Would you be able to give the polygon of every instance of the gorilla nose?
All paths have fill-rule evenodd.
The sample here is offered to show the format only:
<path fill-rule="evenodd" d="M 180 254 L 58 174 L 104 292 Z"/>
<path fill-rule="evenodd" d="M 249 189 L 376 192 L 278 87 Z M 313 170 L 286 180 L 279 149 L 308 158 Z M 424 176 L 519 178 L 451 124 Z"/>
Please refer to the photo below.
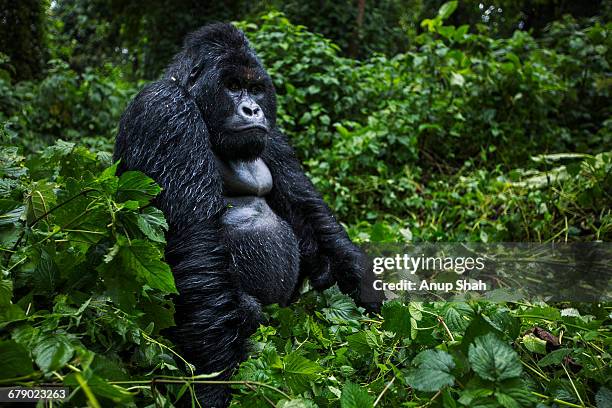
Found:
<path fill-rule="evenodd" d="M 256 103 L 248 102 L 244 102 L 239 105 L 239 114 L 245 118 L 250 120 L 257 119 L 261 119 L 262 116 L 262 112 L 260 108 Z"/>

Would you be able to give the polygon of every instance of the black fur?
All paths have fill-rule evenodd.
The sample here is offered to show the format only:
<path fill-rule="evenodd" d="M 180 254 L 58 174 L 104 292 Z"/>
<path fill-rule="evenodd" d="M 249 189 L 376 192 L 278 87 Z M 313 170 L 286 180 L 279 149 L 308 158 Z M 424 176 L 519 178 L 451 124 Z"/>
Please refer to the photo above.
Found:
<path fill-rule="evenodd" d="M 172 268 L 180 295 L 176 302 L 176 328 L 174 339 L 185 357 L 195 364 L 200 373 L 222 372 L 220 379 L 228 379 L 237 364 L 246 357 L 248 339 L 260 322 L 261 305 L 274 302 L 285 304 L 296 296 L 300 282 L 307 276 L 315 288 L 323 289 L 337 282 L 341 290 L 357 298 L 364 265 L 363 254 L 350 240 L 305 174 L 286 138 L 276 127 L 276 98 L 272 82 L 241 32 L 229 24 L 215 24 L 204 27 L 187 37 L 182 51 L 177 54 L 161 80 L 148 85 L 136 96 L 123 115 L 115 148 L 115 160 L 121 159 L 120 171 L 141 170 L 156 180 L 164 188 L 156 203 L 164 212 L 170 225 L 166 257 Z M 272 176 L 274 186 L 264 199 L 279 219 L 272 234 L 256 229 L 228 233 L 222 221 L 227 207 L 221 174 L 213 156 L 251 160 L 261 156 Z M 224 130 L 224 121 L 232 112 L 233 105 L 222 90 L 227 77 L 253 78 L 263 81 L 262 95 L 256 99 L 266 116 L 270 132 L 256 132 L 240 139 Z M 231 396 L 226 386 L 204 386 L 197 389 L 198 398 L 205 407 L 222 407 L 228 404 Z M 251 252 L 262 248 L 256 263 L 250 263 Z M 247 277 L 253 280 L 247 285 L 243 282 Z"/>

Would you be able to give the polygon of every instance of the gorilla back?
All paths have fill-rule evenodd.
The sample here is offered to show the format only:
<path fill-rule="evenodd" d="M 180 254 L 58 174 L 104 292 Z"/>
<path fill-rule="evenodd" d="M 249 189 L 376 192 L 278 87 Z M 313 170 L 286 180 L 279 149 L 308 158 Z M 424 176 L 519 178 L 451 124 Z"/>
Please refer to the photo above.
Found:
<path fill-rule="evenodd" d="M 140 170 L 155 179 L 163 189 L 155 204 L 163 211 L 170 227 L 167 236 L 166 259 L 172 268 L 179 295 L 175 301 L 177 326 L 172 335 L 184 356 L 202 373 L 221 372 L 219 379 L 227 379 L 247 352 L 247 340 L 261 321 L 261 305 L 276 302 L 284 305 L 294 298 L 302 280 L 308 278 L 315 289 L 323 289 L 337 283 L 342 291 L 358 299 L 360 282 L 364 267 L 364 256 L 352 243 L 304 172 L 287 139 L 276 126 L 276 98 L 273 83 L 241 31 L 228 24 L 215 24 L 204 27 L 188 36 L 181 51 L 176 55 L 161 79 L 146 86 L 129 105 L 122 117 L 116 142 L 114 159 L 120 160 L 119 171 Z M 232 397 L 225 386 L 199 386 L 195 391 L 202 406 L 224 407 Z"/>

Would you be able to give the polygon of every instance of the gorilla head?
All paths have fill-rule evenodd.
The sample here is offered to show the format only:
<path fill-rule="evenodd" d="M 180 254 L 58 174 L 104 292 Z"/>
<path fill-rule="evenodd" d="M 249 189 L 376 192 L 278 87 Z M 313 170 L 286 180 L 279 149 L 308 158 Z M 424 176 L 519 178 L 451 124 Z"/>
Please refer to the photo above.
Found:
<path fill-rule="evenodd" d="M 187 37 L 182 51 L 177 54 L 165 73 L 165 78 L 178 82 L 196 101 L 208 128 L 212 148 L 219 157 L 228 160 L 236 159 L 251 160 L 260 156 L 268 141 L 270 128 L 274 128 L 276 119 L 276 108 L 275 91 L 270 78 L 242 32 L 230 24 L 219 24 L 207 25 Z"/>

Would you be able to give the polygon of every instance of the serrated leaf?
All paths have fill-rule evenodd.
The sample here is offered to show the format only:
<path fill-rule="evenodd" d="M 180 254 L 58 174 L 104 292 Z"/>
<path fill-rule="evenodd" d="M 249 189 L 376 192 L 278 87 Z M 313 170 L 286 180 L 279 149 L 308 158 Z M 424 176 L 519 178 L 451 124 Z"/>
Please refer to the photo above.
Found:
<path fill-rule="evenodd" d="M 363 316 L 358 310 L 357 307 L 352 299 L 346 295 L 339 292 L 336 292 L 331 295 L 328 300 L 328 307 L 322 309 L 323 312 L 326 318 L 333 323 L 343 324 L 347 324 L 347 322 L 353 322 L 357 325 L 357 320 Z"/>
<path fill-rule="evenodd" d="M 451 303 L 447 308 L 444 314 L 444 318 L 445 322 L 451 331 L 456 332 L 461 332 L 465 331 L 473 317 L 474 313 L 471 307 L 464 303 Z"/>
<path fill-rule="evenodd" d="M 127 244 L 122 246 L 120 252 L 121 257 L 124 267 L 132 269 L 152 288 L 158 289 L 167 293 L 178 293 L 176 289 L 174 279 L 169 266 L 165 262 L 161 261 L 162 255 L 160 251 L 151 243 L 143 240 L 134 240 Z"/>
<path fill-rule="evenodd" d="M 46 147 L 42 152 L 41 157 L 48 159 L 55 158 L 53 159 L 58 159 L 71 153 L 75 147 L 75 143 L 71 142 L 67 142 L 61 139 L 56 141 L 54 145 Z"/>
<path fill-rule="evenodd" d="M 494 327 L 511 338 L 514 338 L 518 336 L 520 331 L 520 321 L 516 317 L 512 316 L 509 310 L 505 308 L 498 308 L 492 312 L 482 316 L 487 321 Z"/>
<path fill-rule="evenodd" d="M 598 391 L 595 397 L 597 408 L 612 408 L 612 391 L 603 385 Z"/>
<path fill-rule="evenodd" d="M 55 371 L 63 367 L 72 357 L 74 353 L 74 348 L 67 337 L 61 334 L 55 334 L 44 338 L 34 347 L 33 352 L 36 364 L 45 372 Z"/>
<path fill-rule="evenodd" d="M 19 182 L 16 180 L 4 178 L 0 178 L 0 197 L 9 197 L 12 192 L 15 188 L 19 186 Z"/>
<path fill-rule="evenodd" d="M 512 348 L 492 333 L 479 337 L 469 347 L 468 359 L 474 371 L 483 379 L 493 381 L 500 381 L 506 379 L 519 377 L 522 373 L 522 369 L 518 355 Z"/>
<path fill-rule="evenodd" d="M 455 378 L 451 372 L 455 365 L 451 355 L 441 350 L 436 350 L 430 349 L 422 352 L 417 355 L 411 363 L 417 367 L 409 370 L 406 376 L 406 382 L 412 387 L 420 391 L 435 392 L 446 386 L 453 386 Z"/>
<path fill-rule="evenodd" d="M 129 171 L 124 173 L 120 176 L 117 191 L 117 200 L 120 202 L 131 200 L 138 201 L 141 206 L 150 202 L 162 189 L 157 185 L 153 179 L 138 171 Z"/>
<path fill-rule="evenodd" d="M 410 336 L 410 330 L 411 326 L 410 321 L 410 312 L 408 307 L 404 305 L 399 301 L 392 301 L 384 304 L 382 307 L 381 313 L 384 319 L 382 327 L 385 330 L 391 331 L 395 333 L 399 336 L 406 337 Z"/>
<path fill-rule="evenodd" d="M 370 396 L 365 389 L 362 388 L 358 385 L 351 382 L 347 382 L 344 386 L 342 390 L 341 399 L 340 397 L 341 408 L 364 408 L 373 407 L 373 403 L 374 401 L 373 396 Z"/>
<path fill-rule="evenodd" d="M 165 219 L 162 211 L 154 207 L 146 207 L 142 213 L 137 215 L 137 224 L 142 233 L 150 239 L 156 242 L 165 243 L 165 233 L 168 229 L 168 225 Z"/>
<path fill-rule="evenodd" d="M 302 392 L 309 389 L 309 383 L 317 378 L 318 374 L 321 370 L 321 366 L 314 362 L 296 353 L 291 353 L 283 358 L 283 372 L 287 385 L 298 393 Z"/>
<path fill-rule="evenodd" d="M 26 208 L 25 206 L 19 206 L 0 215 L 0 227 L 8 225 L 12 226 L 18 222 L 21 218 Z"/>
<path fill-rule="evenodd" d="M 17 147 L 0 147 L 0 177 L 18 178 L 28 173 L 28 169 L 22 165 L 24 157 L 19 154 Z"/>
<path fill-rule="evenodd" d="M 0 341 L 0 378 L 2 379 L 18 377 L 27 375 L 33 372 L 32 361 L 26 348 L 12 340 L 10 341 Z"/>

